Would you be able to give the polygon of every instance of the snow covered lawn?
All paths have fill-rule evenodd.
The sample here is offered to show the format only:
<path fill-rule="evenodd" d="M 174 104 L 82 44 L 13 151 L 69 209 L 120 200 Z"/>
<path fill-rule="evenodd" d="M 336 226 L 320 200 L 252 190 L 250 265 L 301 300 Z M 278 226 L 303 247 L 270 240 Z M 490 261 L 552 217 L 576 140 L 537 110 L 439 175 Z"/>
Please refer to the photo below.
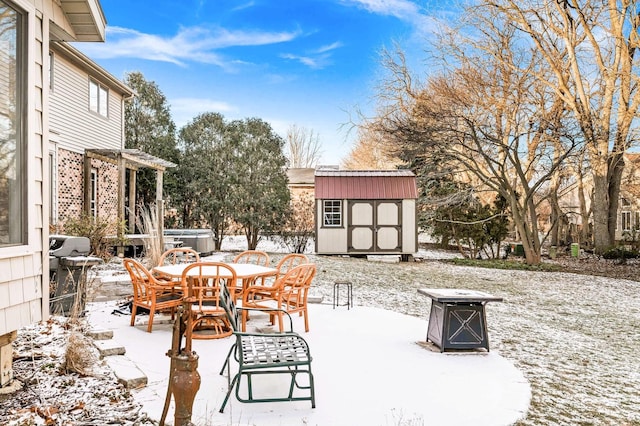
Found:
<path fill-rule="evenodd" d="M 333 281 L 346 278 L 354 283 L 354 296 L 356 305 L 378 307 L 428 319 L 429 299 L 416 293 L 418 288 L 462 288 L 484 291 L 504 298 L 504 303 L 489 303 L 486 307 L 491 349 L 512 360 L 532 384 L 532 398 L 530 410 L 522 425 L 573 425 L 577 424 L 620 425 L 640 423 L 640 406 L 637 402 L 640 391 L 640 282 L 573 274 L 488 269 L 458 266 L 431 260 L 418 263 L 373 262 L 362 259 L 316 256 L 310 255 L 319 267 L 314 292 L 331 301 Z"/>
<path fill-rule="evenodd" d="M 575 274 L 488 269 L 458 266 L 438 260 L 451 257 L 451 253 L 421 252 L 422 261 L 413 263 L 390 262 L 388 258 L 359 259 L 346 257 L 307 255 L 319 266 L 311 295 L 323 298 L 323 303 L 332 303 L 333 283 L 337 280 L 353 281 L 355 306 L 380 308 L 417 317 L 424 321 L 428 319 L 430 299 L 417 293 L 418 288 L 453 288 L 479 290 L 504 298 L 503 303 L 489 303 L 486 308 L 491 350 L 512 361 L 531 384 L 532 399 L 528 414 L 518 425 L 640 425 L 640 409 L 637 402 L 640 391 L 640 358 L 637 354 L 640 343 L 640 282 L 627 280 Z M 242 250 L 243 237 L 222 247 L 226 252 L 216 254 L 211 258 L 229 260 L 235 251 Z M 136 414 L 126 416 L 147 425 L 138 409 L 124 397 L 122 411 Z M 267 243 L 257 246 L 270 252 L 274 264 L 284 250 Z M 429 419 L 423 418 L 424 424 L 430 424 Z M 117 269 L 117 264 L 108 266 Z"/>

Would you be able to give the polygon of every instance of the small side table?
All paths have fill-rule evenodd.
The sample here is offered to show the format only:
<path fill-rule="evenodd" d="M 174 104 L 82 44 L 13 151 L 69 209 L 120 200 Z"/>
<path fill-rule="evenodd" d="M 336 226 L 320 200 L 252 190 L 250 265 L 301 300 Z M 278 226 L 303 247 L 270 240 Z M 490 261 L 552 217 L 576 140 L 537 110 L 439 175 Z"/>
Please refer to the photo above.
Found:
<path fill-rule="evenodd" d="M 348 311 L 353 305 L 353 296 L 352 283 L 349 281 L 335 281 L 333 289 L 333 310 L 337 306 L 347 306 Z M 346 303 L 342 304 L 339 303 L 340 289 L 341 285 L 346 287 Z"/>
<path fill-rule="evenodd" d="M 453 289 L 418 289 L 418 293 L 428 296 L 432 299 L 427 335 L 427 340 L 432 342 L 439 347 L 440 351 L 484 348 L 489 352 L 489 339 L 487 333 L 485 310 L 486 303 L 493 301 L 500 302 L 504 299 L 480 291 Z"/>

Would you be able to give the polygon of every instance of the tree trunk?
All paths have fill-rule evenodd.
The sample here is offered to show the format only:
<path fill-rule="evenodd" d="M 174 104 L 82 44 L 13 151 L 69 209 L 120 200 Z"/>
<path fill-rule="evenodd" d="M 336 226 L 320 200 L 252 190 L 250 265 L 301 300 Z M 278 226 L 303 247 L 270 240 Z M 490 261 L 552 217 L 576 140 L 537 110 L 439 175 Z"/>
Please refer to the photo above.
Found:
<path fill-rule="evenodd" d="M 540 244 L 537 232 L 537 226 L 535 222 L 537 218 L 534 204 L 532 200 L 528 201 L 526 206 L 519 205 L 515 196 L 510 200 L 513 221 L 522 243 L 525 257 L 525 262 L 529 265 L 538 265 L 541 261 Z"/>
<path fill-rule="evenodd" d="M 609 246 L 615 246 L 615 233 L 617 220 L 619 199 L 620 195 L 620 188 L 624 166 L 624 159 L 622 153 L 612 154 L 609 160 L 609 180 L 608 195 L 609 199 L 608 216 Z"/>
<path fill-rule="evenodd" d="M 580 170 L 577 175 L 578 183 L 578 194 L 579 204 L 581 219 L 582 226 L 580 230 L 580 241 L 583 243 L 587 241 L 593 242 L 592 236 L 590 235 L 589 226 L 589 217 L 590 215 L 586 203 L 585 190 L 583 178 L 582 171 Z M 593 207 L 593 199 L 591 205 Z"/>
<path fill-rule="evenodd" d="M 609 233 L 609 202 L 608 181 L 606 173 L 602 173 L 594 168 L 593 175 L 594 194 L 592 208 L 593 213 L 594 249 L 596 253 L 601 254 L 611 247 L 611 239 Z"/>
<path fill-rule="evenodd" d="M 249 226 L 245 228 L 245 234 L 247 239 L 248 249 L 249 250 L 255 250 L 257 246 L 259 238 L 259 231 L 252 226 Z"/>
<path fill-rule="evenodd" d="M 558 203 L 557 190 L 554 190 L 550 195 L 549 199 L 549 203 L 551 208 L 550 216 L 551 222 L 551 227 L 550 231 L 551 239 L 550 244 L 554 246 L 558 246 L 559 240 L 558 236 L 561 222 L 562 212 Z"/>
<path fill-rule="evenodd" d="M 214 227 L 216 228 L 212 229 L 214 236 L 214 246 L 216 251 L 221 251 L 221 245 L 222 241 L 224 238 L 224 230 L 217 227 Z"/>
<path fill-rule="evenodd" d="M 558 201 L 558 194 L 560 183 L 560 172 L 559 168 L 556 168 L 551 175 L 548 201 L 551 209 L 550 215 L 551 223 L 551 227 L 550 231 L 551 235 L 551 245 L 558 247 L 559 237 L 558 239 L 559 232 L 562 222 L 563 213 Z M 560 144 L 557 144 L 554 150 L 554 162 L 560 162 L 560 154 L 562 150 Z"/>

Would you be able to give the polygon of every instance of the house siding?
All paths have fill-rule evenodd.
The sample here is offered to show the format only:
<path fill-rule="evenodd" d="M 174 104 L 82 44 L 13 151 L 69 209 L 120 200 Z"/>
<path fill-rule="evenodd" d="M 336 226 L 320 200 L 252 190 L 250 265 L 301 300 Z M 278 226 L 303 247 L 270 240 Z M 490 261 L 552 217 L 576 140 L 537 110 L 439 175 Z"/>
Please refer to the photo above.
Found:
<path fill-rule="evenodd" d="M 43 295 L 48 294 L 48 279 L 44 280 L 43 264 L 45 255 L 42 242 L 48 235 L 43 218 L 44 197 L 43 193 L 44 181 L 43 147 L 45 139 L 46 117 L 44 113 L 43 67 L 44 59 L 41 52 L 48 50 L 48 39 L 41 36 L 48 33 L 48 21 L 43 18 L 43 13 L 37 13 L 33 3 L 22 1 L 12 1 L 15 5 L 27 11 L 28 76 L 27 81 L 27 146 L 26 152 L 27 160 L 27 224 L 28 240 L 26 245 L 15 247 L 0 248 L 0 331 L 0 335 L 6 334 L 47 317 L 48 298 Z"/>
<path fill-rule="evenodd" d="M 25 149 L 23 163 L 26 167 L 21 173 L 26 173 L 24 192 L 24 230 L 27 238 L 22 244 L 8 247 L 0 247 L 0 336 L 12 339 L 20 328 L 47 318 L 49 307 L 48 250 L 48 213 L 49 201 L 48 190 L 50 185 L 48 156 L 50 147 L 50 97 L 48 81 L 49 48 L 52 32 L 71 40 L 76 38 L 74 31 L 77 27 L 68 21 L 62 7 L 72 7 L 69 0 L 52 1 L 32 0 L 3 0 L 22 11 L 24 32 L 19 32 L 17 36 L 25 46 L 24 68 L 19 70 L 24 79 L 24 104 L 21 117 L 25 126 L 24 139 Z M 104 19 L 97 0 L 85 0 L 86 14 L 98 18 L 95 25 L 82 25 L 87 32 L 82 38 L 100 42 L 104 33 Z M 10 382 L 13 376 L 9 343 L 0 348 L 0 388 Z M 0 97 L 9 92 L 6 81 L 0 81 Z M 117 122 L 121 122 L 121 108 L 109 106 L 118 112 Z"/>
<path fill-rule="evenodd" d="M 53 81 L 51 93 L 51 112 L 50 122 L 51 130 L 59 134 L 59 148 L 81 153 L 87 148 L 116 149 L 123 149 L 122 131 L 123 127 L 122 102 L 122 95 L 111 88 L 103 81 L 74 65 L 59 51 L 53 47 Z M 89 110 L 89 82 L 90 78 L 110 89 L 109 90 L 108 117 L 104 117 L 94 112 Z M 90 137 L 94 135 L 100 137 Z"/>
<path fill-rule="evenodd" d="M 91 161 L 90 167 L 97 170 L 97 216 L 113 225 L 110 233 L 117 233 L 118 186 L 118 168 L 116 164 L 95 159 L 87 159 L 84 154 L 87 149 L 124 149 L 123 107 L 125 96 L 130 96 L 132 92 L 126 86 L 69 45 L 53 43 L 51 47 L 53 66 L 51 89 L 51 112 L 50 125 L 56 140 L 50 149 L 55 152 L 57 173 L 54 190 L 56 199 L 52 200 L 55 206 L 54 213 L 55 232 L 64 233 L 64 222 L 69 219 L 78 219 L 88 208 L 85 204 L 85 161 Z M 107 118 L 89 109 L 89 81 L 93 81 L 108 89 L 108 104 Z"/>

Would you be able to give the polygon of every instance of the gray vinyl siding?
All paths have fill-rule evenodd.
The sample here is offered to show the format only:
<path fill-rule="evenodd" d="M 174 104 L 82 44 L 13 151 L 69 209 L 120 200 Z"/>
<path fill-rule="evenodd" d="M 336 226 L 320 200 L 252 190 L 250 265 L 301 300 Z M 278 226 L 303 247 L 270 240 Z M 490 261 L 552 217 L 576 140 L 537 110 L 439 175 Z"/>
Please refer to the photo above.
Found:
<path fill-rule="evenodd" d="M 122 133 L 122 96 L 98 79 L 92 79 L 109 90 L 108 116 L 106 117 L 89 110 L 89 74 L 66 60 L 63 55 L 54 52 L 54 79 L 51 94 L 51 109 L 50 120 L 51 130 L 60 134 L 59 147 L 81 153 L 87 148 L 116 149 L 124 148 Z"/>

